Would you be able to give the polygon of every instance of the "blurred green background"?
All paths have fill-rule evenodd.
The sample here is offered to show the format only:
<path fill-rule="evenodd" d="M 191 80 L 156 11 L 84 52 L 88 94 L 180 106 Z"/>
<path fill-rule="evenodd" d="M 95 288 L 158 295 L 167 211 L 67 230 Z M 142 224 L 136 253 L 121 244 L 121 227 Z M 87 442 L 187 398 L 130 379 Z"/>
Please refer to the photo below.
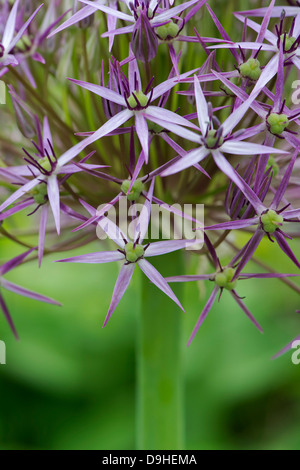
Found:
<path fill-rule="evenodd" d="M 107 327 L 101 328 L 109 303 L 118 269 L 117 264 L 105 265 L 84 265 L 56 264 L 51 261 L 64 257 L 60 254 L 46 259 L 40 271 L 34 262 L 23 265 L 6 277 L 15 282 L 55 298 L 64 304 L 63 308 L 46 305 L 8 293 L 4 294 L 9 305 L 21 339 L 15 341 L 2 315 L 0 319 L 0 338 L 7 343 L 7 366 L 0 365 L 0 449 L 135 449 L 135 355 L 137 324 L 139 309 L 139 278 L 138 273 Z M 273 354 L 300 333 L 300 319 L 295 312 L 299 305 L 299 295 L 277 280 L 249 280 L 239 284 L 239 294 L 248 296 L 245 301 L 265 330 L 265 334 L 261 335 L 238 308 L 226 291 L 220 303 L 214 307 L 190 348 L 185 348 L 185 372 L 186 440 L 188 449 L 300 449 L 300 437 L 299 366 L 292 365 L 290 353 L 275 361 L 270 360 Z M 191 283 L 186 285 L 183 303 L 188 313 L 184 319 L 184 340 L 188 338 L 210 290 L 210 285 Z M 267 242 L 259 249 L 259 257 L 272 265 L 274 259 L 284 272 L 295 272 L 294 268 L 278 248 Z M 23 250 L 2 239 L 0 248 L 1 262 Z M 99 250 L 99 243 L 82 250 L 77 250 L 75 254 Z M 166 256 L 166 275 L 174 274 Z M 189 255 L 187 263 L 192 267 L 196 259 L 195 255 Z M 175 305 L 173 315 L 184 315 Z M 299 241 L 293 241 L 294 246 L 300 255 Z M 258 271 L 253 264 L 248 271 Z"/>

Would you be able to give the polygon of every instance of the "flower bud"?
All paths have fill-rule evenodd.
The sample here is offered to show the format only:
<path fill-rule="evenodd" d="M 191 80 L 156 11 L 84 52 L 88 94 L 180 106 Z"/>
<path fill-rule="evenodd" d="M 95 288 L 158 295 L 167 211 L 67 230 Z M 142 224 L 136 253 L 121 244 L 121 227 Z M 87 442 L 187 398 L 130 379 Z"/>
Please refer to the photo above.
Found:
<path fill-rule="evenodd" d="M 144 63 L 151 61 L 156 55 L 158 47 L 158 40 L 153 28 L 147 15 L 145 11 L 141 10 L 136 22 L 132 36 L 131 43 L 131 47 L 136 59 L 140 60 Z"/>
<path fill-rule="evenodd" d="M 287 115 L 283 114 L 272 113 L 268 116 L 267 121 L 267 122 L 269 129 L 269 131 L 273 134 L 282 134 L 287 126 L 289 125 L 289 121 Z"/>
<path fill-rule="evenodd" d="M 282 225 L 284 221 L 283 216 L 282 216 L 275 211 L 273 210 L 268 210 L 268 211 L 261 215 L 261 221 L 264 231 L 268 233 L 272 234 Z"/>
<path fill-rule="evenodd" d="M 214 280 L 215 282 L 220 288 L 224 288 L 230 291 L 234 290 L 236 286 L 237 281 L 236 280 L 232 282 L 235 273 L 235 269 L 231 267 L 226 267 L 220 272 L 216 274 Z"/>
<path fill-rule="evenodd" d="M 261 70 L 260 63 L 257 59 L 251 58 L 249 60 L 239 66 L 239 69 L 242 76 L 249 79 L 253 81 L 257 81 L 260 76 L 262 71 Z"/>
<path fill-rule="evenodd" d="M 128 193 L 129 188 L 131 183 L 131 180 L 124 180 L 121 187 L 122 192 L 126 195 L 128 200 L 131 201 L 136 201 L 140 196 L 143 191 L 144 191 L 145 187 L 141 180 L 136 180 L 133 184 L 133 185 L 129 194 Z"/>

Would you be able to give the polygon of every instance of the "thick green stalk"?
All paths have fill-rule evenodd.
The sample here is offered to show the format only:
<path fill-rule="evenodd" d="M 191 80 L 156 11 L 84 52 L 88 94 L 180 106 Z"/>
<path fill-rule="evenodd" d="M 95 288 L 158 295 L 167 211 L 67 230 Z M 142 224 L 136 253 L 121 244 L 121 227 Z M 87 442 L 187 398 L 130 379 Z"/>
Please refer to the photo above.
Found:
<path fill-rule="evenodd" d="M 183 313 L 176 305 L 143 275 L 142 280 L 142 299 L 137 354 L 138 376 L 137 383 L 138 387 L 137 406 L 137 444 L 139 449 L 146 450 L 182 450 L 184 445 L 183 381 L 182 366 L 182 354 L 183 350 L 182 335 Z M 151 259 L 151 263 L 165 276 L 183 272 L 182 254 L 178 252 L 172 254 Z M 181 289 L 180 285 L 173 284 L 176 296 Z"/>

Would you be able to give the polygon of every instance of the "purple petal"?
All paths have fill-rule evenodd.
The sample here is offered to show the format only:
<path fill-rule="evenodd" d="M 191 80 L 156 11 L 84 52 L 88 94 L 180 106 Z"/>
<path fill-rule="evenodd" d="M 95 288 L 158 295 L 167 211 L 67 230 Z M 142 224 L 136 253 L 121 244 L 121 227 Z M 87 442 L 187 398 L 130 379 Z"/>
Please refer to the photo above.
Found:
<path fill-rule="evenodd" d="M 144 153 L 145 157 L 146 164 L 148 163 L 149 147 L 149 134 L 148 129 L 147 122 L 144 116 L 138 113 L 135 113 L 135 126 L 137 135 L 141 144 L 142 149 Z"/>
<path fill-rule="evenodd" d="M 43 130 L 43 144 L 44 150 L 47 150 L 50 156 L 52 153 L 51 144 L 53 148 L 53 144 L 52 137 L 51 133 L 48 119 L 45 115 L 44 119 Z M 50 141 L 50 145 L 49 143 Z"/>
<path fill-rule="evenodd" d="M 203 310 L 195 326 L 187 345 L 188 346 L 190 345 L 199 329 L 206 318 L 212 307 L 214 303 L 217 294 L 219 290 L 219 287 L 215 286 L 208 301 Z"/>
<path fill-rule="evenodd" d="M 194 80 L 194 86 L 196 102 L 198 119 L 202 134 L 205 135 L 209 121 L 208 108 L 207 103 L 201 88 L 199 81 L 195 75 Z"/>
<path fill-rule="evenodd" d="M 39 238 L 38 253 L 39 267 L 41 267 L 44 252 L 45 240 L 47 224 L 49 208 L 48 204 L 44 204 L 41 211 L 40 225 L 39 230 Z"/>
<path fill-rule="evenodd" d="M 146 276 L 163 292 L 169 297 L 185 312 L 182 306 L 172 290 L 161 274 L 146 260 L 142 259 L 137 263 Z"/>
<path fill-rule="evenodd" d="M 273 8 L 275 3 L 275 0 L 271 0 L 270 4 L 267 9 L 260 28 L 256 41 L 259 43 L 263 41 L 267 33 L 268 27 L 269 24 L 272 11 Z"/>
<path fill-rule="evenodd" d="M 258 329 L 262 334 L 263 332 L 262 328 L 245 305 L 233 292 L 231 292 L 232 296 L 236 302 L 240 307 L 246 315 L 251 321 Z"/>
<path fill-rule="evenodd" d="M 160 119 L 164 121 L 170 121 L 171 123 L 192 128 L 199 131 L 198 127 L 183 117 L 173 112 L 166 109 L 161 108 L 157 106 L 149 106 L 144 112 L 145 117 L 146 116 L 150 116 L 149 120 L 152 120 L 151 116 L 152 117 Z M 199 142 L 199 137 L 198 140 Z"/>
<path fill-rule="evenodd" d="M 136 225 L 134 238 L 135 242 L 138 238 L 141 244 L 142 243 L 147 233 L 151 214 L 151 209 L 153 193 L 155 181 L 155 178 L 153 178 L 148 192 L 146 200 L 142 209 L 139 217 L 137 221 L 136 220 Z"/>
<path fill-rule="evenodd" d="M 16 23 L 17 12 L 19 4 L 19 0 L 16 0 L 14 4 L 7 20 L 3 34 L 2 41 L 1 41 L 4 48 L 4 50 L 8 48 L 12 40 L 15 29 Z"/>
<path fill-rule="evenodd" d="M 174 16 L 177 16 L 186 9 L 193 5 L 199 1 L 199 8 L 205 4 L 207 0 L 191 0 L 170 9 L 166 9 L 164 12 L 159 14 L 155 16 L 155 23 L 160 23 L 172 18 L 174 18 Z"/>
<path fill-rule="evenodd" d="M 229 163 L 219 150 L 213 150 L 212 153 L 216 164 L 222 172 L 228 176 L 228 178 L 236 184 L 255 209 L 258 214 L 265 210 L 265 207 L 257 196 L 254 192 L 249 186 L 240 176 Z"/>
<path fill-rule="evenodd" d="M 240 273 L 247 264 L 252 258 L 256 250 L 264 235 L 263 231 L 259 229 L 258 228 L 248 243 L 246 248 L 236 270 L 233 280 L 234 280 L 238 278 Z"/>
<path fill-rule="evenodd" d="M 30 17 L 20 29 L 15 37 L 11 43 L 10 41 L 9 49 L 6 51 L 8 52 L 12 50 L 21 38 L 26 30 L 30 24 L 41 8 L 42 8 L 43 4 L 41 4 Z"/>
<path fill-rule="evenodd" d="M 120 273 L 116 282 L 111 302 L 105 321 L 103 327 L 105 327 L 115 310 L 127 289 L 133 275 L 135 267 L 135 262 L 128 265 L 124 264 L 121 269 Z"/>
<path fill-rule="evenodd" d="M 48 178 L 47 183 L 47 189 L 49 201 L 52 211 L 58 235 L 60 234 L 60 202 L 59 187 L 56 175 L 52 175 Z"/>
<path fill-rule="evenodd" d="M 111 240 L 113 240 L 119 247 L 124 248 L 125 244 L 125 239 L 127 242 L 127 237 L 117 225 L 107 217 L 102 217 L 98 222 L 98 224 Z"/>
<path fill-rule="evenodd" d="M 205 230 L 232 230 L 245 228 L 251 226 L 256 225 L 260 222 L 258 217 L 254 217 L 254 218 L 244 220 L 238 220 L 230 221 L 218 224 L 205 227 Z"/>
<path fill-rule="evenodd" d="M 120 19 L 123 20 L 133 22 L 135 21 L 133 16 L 131 16 L 120 11 L 115 9 L 113 9 L 104 5 L 101 5 L 97 3 L 89 1 L 90 0 L 80 0 L 81 2 L 91 6 L 105 13 Z"/>
<path fill-rule="evenodd" d="M 149 257 L 161 255 L 173 252 L 179 250 L 183 249 L 197 243 L 197 240 L 164 240 L 166 241 L 162 241 L 151 243 L 145 252 L 145 257 Z"/>
<path fill-rule="evenodd" d="M 273 234 L 279 246 L 282 250 L 293 262 L 298 268 L 300 268 L 300 264 L 297 259 L 287 242 L 284 236 L 277 230 Z"/>
<path fill-rule="evenodd" d="M 168 283 L 173 282 L 189 282 L 206 280 L 210 280 L 211 276 L 212 275 L 180 275 L 182 276 L 178 276 L 166 277 L 165 279 Z"/>
<path fill-rule="evenodd" d="M 274 153 L 283 154 L 288 154 L 283 150 L 274 148 L 259 144 L 248 142 L 244 142 L 232 139 L 227 141 L 222 145 L 221 150 L 227 153 L 238 155 L 245 155 L 266 154 Z"/>
<path fill-rule="evenodd" d="M 101 252 L 98 252 L 87 254 L 77 256 L 60 260 L 56 262 L 65 262 L 89 264 L 98 264 L 107 263 L 124 260 L 125 258 L 124 254 L 118 251 L 105 251 Z"/>
<path fill-rule="evenodd" d="M 281 350 L 276 354 L 274 355 L 272 359 L 276 359 L 287 352 L 288 352 L 292 349 L 295 342 L 297 342 L 297 348 L 299 344 L 298 343 L 300 339 L 300 336 L 297 336 L 297 337 Z"/>
<path fill-rule="evenodd" d="M 267 9 L 267 7 L 263 7 L 265 8 L 259 8 L 251 10 L 240 11 L 239 14 L 242 15 L 249 16 L 264 17 L 266 13 Z M 285 13 L 287 17 L 289 16 L 293 16 L 297 15 L 299 11 L 299 7 L 297 6 L 286 6 L 285 4 L 284 9 Z M 277 7 L 273 7 L 271 14 L 272 18 L 281 16 L 283 8 L 282 6 L 275 6 Z"/>
<path fill-rule="evenodd" d="M 30 181 L 20 188 L 8 198 L 5 202 L 1 204 L 0 208 L 0 212 L 1 212 L 13 203 L 22 196 L 39 184 L 39 179 L 37 178 L 31 181 Z"/>
<path fill-rule="evenodd" d="M 0 307 L 2 310 L 4 314 L 15 337 L 18 339 L 18 335 L 12 319 L 8 309 L 0 292 Z"/>
<path fill-rule="evenodd" d="M 147 112 L 150 108 L 147 108 L 147 111 L 143 113 L 146 118 L 155 123 L 175 134 L 183 138 L 198 144 L 200 139 L 199 135 L 196 134 L 188 129 L 182 127 L 182 121 L 181 125 L 175 124 L 173 122 L 174 115 L 170 120 L 164 120 L 160 118 L 156 115 L 156 107 L 155 112 L 151 110 L 151 113 Z M 176 115 L 177 116 L 176 120 L 180 116 Z M 170 114 L 175 114 L 174 112 Z M 150 107 L 153 108 L 155 107 Z M 185 118 L 180 118 L 183 119 Z"/>
<path fill-rule="evenodd" d="M 178 85 L 178 82 L 183 79 L 186 78 L 191 75 L 192 75 L 199 70 L 197 69 L 193 69 L 193 70 L 172 78 L 165 81 L 160 84 L 153 89 L 152 101 L 154 101 L 162 95 L 167 92 L 171 89 L 176 85 Z"/>
<path fill-rule="evenodd" d="M 12 208 L 1 214 L 0 215 L 0 222 L 13 215 L 17 213 L 26 208 L 34 203 L 34 199 L 33 198 L 29 198 L 29 199 L 23 202 L 16 205 Z"/>
<path fill-rule="evenodd" d="M 68 78 L 68 80 L 75 84 L 96 94 L 101 97 L 120 105 L 125 106 L 127 106 L 124 98 L 118 93 L 105 87 L 82 81 L 70 78 Z"/>
<path fill-rule="evenodd" d="M 183 157 L 181 158 L 168 168 L 160 174 L 164 177 L 183 171 L 196 163 L 198 163 L 208 156 L 210 152 L 206 147 L 202 146 L 188 153 Z"/>
<path fill-rule="evenodd" d="M 79 10 L 61 25 L 59 27 L 49 34 L 48 38 L 50 38 L 56 34 L 73 25 L 81 21 L 86 18 L 98 10 L 95 7 L 87 6 Z"/>
<path fill-rule="evenodd" d="M 300 275 L 300 274 L 293 274 L 275 273 L 244 273 L 239 276 L 239 279 L 249 279 L 253 278 L 262 279 L 270 279 L 277 278 L 279 279 L 289 277 L 299 277 Z"/>
<path fill-rule="evenodd" d="M 276 192 L 273 200 L 271 204 L 270 209 L 277 209 L 285 193 L 291 177 L 295 162 L 299 153 L 299 148 L 297 148 L 294 153 L 290 162 L 286 170 L 284 175 Z"/>
<path fill-rule="evenodd" d="M 125 109 L 113 117 L 102 126 L 90 136 L 77 144 L 73 147 L 67 151 L 59 158 L 58 163 L 58 168 L 62 167 L 62 166 L 70 161 L 89 145 L 93 143 L 114 130 L 123 124 L 127 121 L 133 116 L 133 112 L 127 109 Z M 0 209 L 1 212 L 1 206 Z"/>
<path fill-rule="evenodd" d="M 34 292 L 33 292 L 22 287 L 14 284 L 2 278 L 1 282 L 2 286 L 6 289 L 15 293 L 22 296 L 47 303 L 56 305 L 60 306 L 62 305 L 58 302 L 52 299 Z"/>
<path fill-rule="evenodd" d="M 1 266 L 0 267 L 0 275 L 2 276 L 4 275 L 16 267 L 19 266 L 26 257 L 36 249 L 34 247 L 26 252 L 23 253 L 12 259 L 6 263 Z"/>

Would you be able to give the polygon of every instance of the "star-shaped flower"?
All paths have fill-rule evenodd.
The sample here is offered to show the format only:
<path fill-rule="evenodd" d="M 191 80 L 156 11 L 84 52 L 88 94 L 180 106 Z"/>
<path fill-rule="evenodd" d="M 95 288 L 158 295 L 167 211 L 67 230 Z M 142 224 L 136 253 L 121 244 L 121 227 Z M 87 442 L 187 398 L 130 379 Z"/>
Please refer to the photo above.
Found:
<path fill-rule="evenodd" d="M 154 182 L 154 178 L 151 183 L 147 198 L 139 217 L 136 221 L 133 239 L 131 240 L 121 231 L 119 227 L 106 217 L 103 217 L 98 223 L 110 239 L 114 241 L 118 247 L 117 251 L 99 252 L 73 257 L 59 261 L 61 262 L 86 263 L 96 264 L 101 263 L 107 263 L 117 261 L 124 261 L 115 286 L 110 306 L 103 326 L 106 325 L 116 308 L 128 287 L 136 266 L 137 265 L 149 279 L 152 282 L 165 294 L 169 297 L 184 311 L 179 301 L 161 274 L 148 262 L 146 258 L 165 254 L 180 250 L 195 243 L 195 240 L 172 240 L 160 241 L 147 244 L 143 244 L 144 239 L 148 229 L 151 211 L 151 205 L 153 196 Z M 94 216 L 95 210 L 85 203 L 83 203 L 88 211 Z"/>
<path fill-rule="evenodd" d="M 258 206 L 260 202 L 257 197 L 253 192 L 233 168 L 222 153 L 227 153 L 237 155 L 248 155 L 278 153 L 282 153 L 282 151 L 258 144 L 247 142 L 241 140 L 248 137 L 246 130 L 241 133 L 232 134 L 232 130 L 239 123 L 257 95 L 251 93 L 247 100 L 237 108 L 222 124 L 212 115 L 211 110 L 206 101 L 198 79 L 195 75 L 194 83 L 198 120 L 202 135 L 203 136 L 199 136 L 187 129 L 179 128 L 175 125 L 169 128 L 182 137 L 193 142 L 200 144 L 200 146 L 189 152 L 182 158 L 176 159 L 175 163 L 162 172 L 160 176 L 168 176 L 180 172 L 193 165 L 200 162 L 211 155 L 219 169 L 235 183 L 248 198 L 248 194 L 257 201 Z M 161 123 L 158 118 L 153 122 Z"/>
<path fill-rule="evenodd" d="M 198 127 L 191 123 L 186 119 L 171 111 L 164 109 L 159 106 L 153 106 L 152 102 L 166 93 L 178 84 L 179 80 L 188 76 L 195 72 L 195 70 L 188 72 L 176 77 L 166 80 L 155 87 L 151 89 L 152 79 L 146 88 L 143 92 L 141 82 L 137 61 L 134 59 L 129 62 L 129 80 L 123 73 L 119 64 L 116 61 L 116 66 L 118 70 L 118 85 L 119 93 L 103 86 L 73 79 L 68 79 L 72 82 L 100 96 L 104 99 L 125 108 L 116 114 L 89 137 L 89 143 L 93 142 L 112 132 L 133 117 L 135 121 L 135 129 L 143 150 L 146 163 L 148 162 L 149 148 L 149 134 L 147 120 L 154 121 L 157 117 L 163 120 L 165 128 L 172 130 L 173 126 L 171 123 L 176 123 L 179 129 L 183 126 L 190 127 L 198 130 Z"/>
<path fill-rule="evenodd" d="M 214 284 L 213 290 L 196 324 L 188 343 L 189 346 L 212 308 L 218 294 L 220 294 L 219 301 L 224 290 L 228 291 L 232 296 L 238 305 L 246 315 L 259 330 L 261 332 L 263 332 L 262 328 L 242 301 L 242 299 L 236 292 L 238 281 L 243 280 L 256 278 L 257 279 L 267 279 L 293 277 L 300 276 L 296 274 L 258 273 L 246 273 L 237 275 L 235 266 L 237 257 L 236 257 L 226 266 L 222 266 L 213 246 L 207 236 L 205 236 L 206 244 L 216 270 L 213 274 L 197 275 L 184 275 L 165 278 L 167 282 L 182 282 L 201 281 L 205 280 L 210 281 Z"/>
<path fill-rule="evenodd" d="M 280 209 L 279 208 L 289 182 L 296 159 L 299 153 L 299 147 L 294 153 L 270 205 L 267 206 L 260 201 L 257 204 L 257 197 L 254 201 L 250 196 L 249 200 L 256 212 L 256 216 L 254 217 L 231 221 L 206 227 L 206 230 L 226 230 L 248 228 L 252 226 L 257 226 L 255 232 L 247 244 L 241 252 L 240 259 L 237 269 L 234 275 L 235 280 L 244 267 L 251 259 L 262 239 L 266 234 L 273 243 L 272 236 L 273 236 L 281 249 L 293 262 L 300 269 L 300 264 L 293 252 L 284 238 L 292 238 L 282 231 L 283 225 L 288 222 L 300 222 L 300 209 L 288 209 L 289 204 Z"/>
<path fill-rule="evenodd" d="M 53 147 L 51 132 L 49 126 L 48 120 L 45 116 L 43 130 L 43 138 L 40 134 L 39 144 L 34 144 L 37 152 L 33 158 L 24 148 L 26 165 L 5 168 L 0 168 L 0 174 L 12 177 L 22 177 L 23 185 L 4 202 L 0 206 L 0 213 L 23 196 L 28 196 L 21 204 L 9 210 L 7 217 L 27 207 L 32 204 L 36 203 L 38 207 L 44 206 L 41 222 L 42 235 L 41 240 L 44 240 L 48 212 L 44 205 L 49 201 L 56 225 L 57 233 L 60 234 L 60 213 L 61 209 L 60 198 L 60 180 L 57 178 L 61 175 L 69 176 L 75 173 L 88 170 L 93 170 L 106 167 L 102 165 L 91 165 L 85 163 L 85 159 L 79 166 L 75 164 L 66 164 L 85 148 L 84 142 L 88 141 L 88 139 L 76 145 L 63 154 L 60 158 L 57 158 Z M 23 177 L 34 177 L 29 181 Z M 40 258 L 42 255 L 42 249 L 41 247 Z M 43 247 L 43 242 L 39 245 Z M 88 158 L 92 155 L 91 153 Z"/>

